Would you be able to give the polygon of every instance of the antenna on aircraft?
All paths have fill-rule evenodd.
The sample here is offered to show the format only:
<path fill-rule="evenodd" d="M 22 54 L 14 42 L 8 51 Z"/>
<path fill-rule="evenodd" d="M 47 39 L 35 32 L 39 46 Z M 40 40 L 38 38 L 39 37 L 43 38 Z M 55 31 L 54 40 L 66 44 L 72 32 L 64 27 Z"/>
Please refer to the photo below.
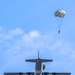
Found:
<path fill-rule="evenodd" d="M 39 49 L 38 51 L 38 59 L 39 57 Z"/>

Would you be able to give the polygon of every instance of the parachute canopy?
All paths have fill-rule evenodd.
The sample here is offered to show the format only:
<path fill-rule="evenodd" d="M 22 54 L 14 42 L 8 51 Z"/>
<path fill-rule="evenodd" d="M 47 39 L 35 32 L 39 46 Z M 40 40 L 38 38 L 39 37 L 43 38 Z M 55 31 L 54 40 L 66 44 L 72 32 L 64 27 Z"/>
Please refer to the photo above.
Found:
<path fill-rule="evenodd" d="M 65 16 L 66 12 L 63 10 L 59 10 L 61 9 L 57 10 L 54 14 L 56 18 L 57 17 L 63 18 Z"/>

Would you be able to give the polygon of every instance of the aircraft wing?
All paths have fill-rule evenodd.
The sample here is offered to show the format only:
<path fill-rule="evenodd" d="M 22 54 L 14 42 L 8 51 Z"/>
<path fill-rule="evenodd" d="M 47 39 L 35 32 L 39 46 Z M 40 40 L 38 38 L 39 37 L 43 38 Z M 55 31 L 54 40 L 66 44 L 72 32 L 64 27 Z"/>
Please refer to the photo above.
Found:
<path fill-rule="evenodd" d="M 29 59 L 27 60 L 24 61 L 31 62 L 37 62 L 37 59 Z"/>
<path fill-rule="evenodd" d="M 52 62 L 54 60 L 46 59 L 40 59 L 41 62 Z"/>

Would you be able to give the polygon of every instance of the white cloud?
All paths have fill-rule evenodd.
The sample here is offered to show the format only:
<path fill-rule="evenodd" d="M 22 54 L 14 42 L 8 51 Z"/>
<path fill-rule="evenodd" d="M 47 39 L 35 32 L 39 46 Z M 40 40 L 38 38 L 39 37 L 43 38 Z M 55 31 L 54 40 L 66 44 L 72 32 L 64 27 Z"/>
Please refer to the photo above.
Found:
<path fill-rule="evenodd" d="M 13 30 L 6 30 L 5 28 L 5 31 L 2 27 L 3 31 L 1 31 L 0 36 L 0 41 L 4 40 L 2 41 L 7 40 L 13 39 L 16 40 L 16 38 L 21 37 L 19 36 L 23 35 L 24 32 L 23 31 L 21 28 L 17 28 Z"/>
<path fill-rule="evenodd" d="M 37 31 L 31 31 L 30 33 L 29 31 L 29 36 L 32 38 L 38 38 L 40 35 L 41 34 Z"/>
<path fill-rule="evenodd" d="M 14 29 L 16 30 L 10 30 L 10 32 L 8 33 L 15 35 L 19 35 L 24 33 L 22 29 L 18 28 Z"/>
<path fill-rule="evenodd" d="M 22 39 L 26 41 L 27 40 L 31 40 L 37 38 L 41 37 L 40 36 L 40 33 L 37 31 L 31 31 L 27 34 L 24 34 L 22 37 Z"/>

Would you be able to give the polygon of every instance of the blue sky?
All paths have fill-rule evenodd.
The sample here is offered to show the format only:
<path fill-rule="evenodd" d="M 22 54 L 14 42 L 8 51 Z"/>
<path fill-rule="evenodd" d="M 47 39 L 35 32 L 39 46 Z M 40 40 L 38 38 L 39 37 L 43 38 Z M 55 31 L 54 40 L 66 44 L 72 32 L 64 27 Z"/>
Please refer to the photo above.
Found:
<path fill-rule="evenodd" d="M 75 1 L 73 0 L 0 0 L 0 74 L 3 75 L 4 72 L 23 72 L 34 71 L 35 64 L 31 63 L 29 63 L 25 62 L 25 59 L 32 58 L 37 58 L 37 53 L 39 48 L 40 54 L 40 58 L 46 58 L 55 60 L 51 63 L 46 63 L 46 69 L 43 71 L 54 72 L 70 72 L 73 74 L 71 75 L 75 75 L 74 69 L 75 69 L 75 32 Z M 54 16 L 54 12 L 59 9 L 62 9 L 66 11 L 66 15 L 63 19 L 63 21 L 61 25 L 61 32 L 62 33 L 58 34 L 58 22 L 61 20 L 56 20 L 56 17 Z"/>

